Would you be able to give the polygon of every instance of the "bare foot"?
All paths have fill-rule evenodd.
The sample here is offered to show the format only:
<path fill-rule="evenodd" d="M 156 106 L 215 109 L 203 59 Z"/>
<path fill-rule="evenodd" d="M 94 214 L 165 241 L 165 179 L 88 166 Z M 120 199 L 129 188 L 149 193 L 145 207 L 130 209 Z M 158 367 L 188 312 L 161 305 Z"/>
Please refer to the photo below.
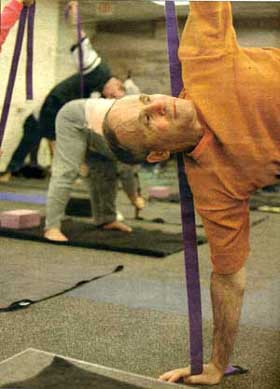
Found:
<path fill-rule="evenodd" d="M 56 228 L 51 228 L 47 230 L 46 230 L 44 234 L 44 237 L 49 240 L 53 241 L 62 242 L 68 241 L 68 238 L 62 233 L 60 229 Z"/>
<path fill-rule="evenodd" d="M 105 230 L 118 230 L 123 232 L 127 232 L 128 233 L 132 231 L 132 228 L 123 223 L 120 222 L 116 220 L 112 222 L 104 225 L 101 227 Z"/>
<path fill-rule="evenodd" d="M 191 371 L 190 367 L 173 370 L 163 374 L 159 378 L 159 380 L 164 381 L 175 383 L 181 379 L 183 379 L 185 384 L 195 384 L 210 385 L 214 385 L 220 383 L 224 374 L 212 363 L 210 363 L 203 365 L 203 372 L 199 375 L 191 375 Z"/>
<path fill-rule="evenodd" d="M 3 174 L 0 177 L 0 183 L 8 183 L 11 179 L 12 176 L 10 172 L 7 172 Z"/>

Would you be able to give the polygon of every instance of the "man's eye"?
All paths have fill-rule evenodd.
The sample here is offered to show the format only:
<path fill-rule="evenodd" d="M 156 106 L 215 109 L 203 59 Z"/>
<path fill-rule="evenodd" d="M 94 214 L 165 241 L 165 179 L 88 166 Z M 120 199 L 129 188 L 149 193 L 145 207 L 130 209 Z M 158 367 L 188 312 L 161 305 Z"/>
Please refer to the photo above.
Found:
<path fill-rule="evenodd" d="M 150 116 L 147 114 L 145 114 L 144 121 L 145 119 L 145 124 L 149 124 L 150 120 Z"/>
<path fill-rule="evenodd" d="M 146 104 L 151 102 L 150 96 L 146 95 L 141 95 L 140 97 L 140 101 L 144 104 Z"/>

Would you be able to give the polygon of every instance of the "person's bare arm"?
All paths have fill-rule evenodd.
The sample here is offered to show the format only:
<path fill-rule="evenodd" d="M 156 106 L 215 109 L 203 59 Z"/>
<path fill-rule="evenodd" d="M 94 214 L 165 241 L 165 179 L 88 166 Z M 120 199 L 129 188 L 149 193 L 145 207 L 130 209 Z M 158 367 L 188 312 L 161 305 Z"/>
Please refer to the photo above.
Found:
<path fill-rule="evenodd" d="M 229 362 L 229 359 L 232 353 L 239 322 L 245 286 L 245 280 L 246 276 L 244 266 L 241 270 L 234 274 L 224 275 L 212 273 L 211 280 L 211 295 L 213 310 L 214 327 L 213 340 L 213 347 L 211 361 L 203 366 L 203 371 L 201 375 L 191 375 L 190 367 L 174 370 L 166 373 L 160 376 L 160 380 L 171 382 L 175 382 L 182 378 L 186 384 L 204 384 L 213 385 L 219 383 Z"/>
<path fill-rule="evenodd" d="M 126 165 L 119 162 L 118 167 L 119 165 L 119 177 L 121 181 L 123 189 L 130 201 L 133 206 L 138 210 L 142 210 L 145 206 L 145 201 L 143 197 L 139 193 L 140 187 L 140 183 L 138 173 L 138 167 Z"/>
<path fill-rule="evenodd" d="M 70 27 L 72 28 L 75 27 L 77 24 L 78 6 L 78 1 L 74 0 L 72 0 L 68 3 L 69 15 L 68 13 L 68 18 L 67 20 Z M 86 37 L 86 34 L 84 30 L 82 28 L 81 31 L 81 37 L 82 39 Z M 73 31 L 74 32 L 76 38 L 76 29 L 74 28 Z"/>

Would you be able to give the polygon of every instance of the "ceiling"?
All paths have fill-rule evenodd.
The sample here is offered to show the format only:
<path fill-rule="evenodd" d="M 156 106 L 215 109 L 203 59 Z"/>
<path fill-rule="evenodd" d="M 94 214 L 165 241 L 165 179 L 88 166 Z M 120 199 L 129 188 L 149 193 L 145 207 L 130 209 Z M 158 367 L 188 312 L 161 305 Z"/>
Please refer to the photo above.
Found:
<path fill-rule="evenodd" d="M 164 17 L 164 7 L 160 5 L 155 4 L 150 0 L 79 0 L 80 7 L 83 23 L 105 21 L 130 21 L 152 20 L 159 19 Z M 238 18 L 280 18 L 280 1 L 264 1 L 260 2 L 250 1 L 232 1 L 234 15 Z M 187 16 L 188 6 L 177 6 L 177 15 L 183 17 Z M 67 3 L 67 0 L 61 0 L 61 4 L 63 8 Z"/>

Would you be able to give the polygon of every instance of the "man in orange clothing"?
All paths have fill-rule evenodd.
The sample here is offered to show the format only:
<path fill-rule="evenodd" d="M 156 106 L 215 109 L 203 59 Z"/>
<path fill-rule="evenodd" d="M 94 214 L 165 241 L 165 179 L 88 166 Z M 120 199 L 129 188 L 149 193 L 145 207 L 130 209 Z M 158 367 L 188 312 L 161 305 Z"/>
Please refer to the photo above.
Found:
<path fill-rule="evenodd" d="M 210 247 L 213 270 L 211 277 L 211 293 L 214 323 L 213 344 L 211 360 L 205 365 L 201 375 L 192 376 L 189 367 L 166 372 L 159 379 L 173 383 L 182 377 L 187 384 L 216 384 L 221 381 L 233 350 L 235 337 L 237 332 L 245 287 L 245 262 L 249 252 L 249 197 L 256 189 L 280 182 L 280 49 L 241 48 L 238 44 L 232 22 L 231 4 L 227 2 L 191 2 L 189 16 L 182 36 L 179 53 L 183 71 L 184 88 L 179 99 L 161 95 L 126 97 L 115 102 L 107 113 L 103 126 L 108 143 L 117 157 L 127 163 L 138 163 L 144 160 L 156 162 L 169 158 L 170 153 L 183 151 L 185 155 L 186 172 L 194 197 L 196 209 L 202 217 Z"/>

